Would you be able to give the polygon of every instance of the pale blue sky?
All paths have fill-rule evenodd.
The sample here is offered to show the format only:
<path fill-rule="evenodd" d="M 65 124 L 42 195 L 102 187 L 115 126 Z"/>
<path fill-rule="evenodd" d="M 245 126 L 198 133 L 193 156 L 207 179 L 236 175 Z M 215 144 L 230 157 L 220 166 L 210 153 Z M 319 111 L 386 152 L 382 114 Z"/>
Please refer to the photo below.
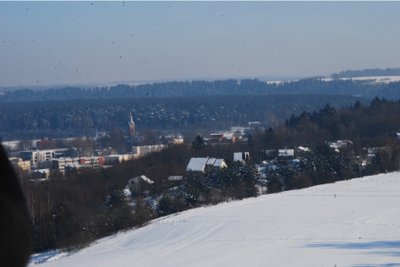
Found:
<path fill-rule="evenodd" d="M 193 2 L 0 2 L 0 86 L 71 84 L 110 83 L 128 81 L 148 81 L 196 79 L 204 78 L 211 79 L 268 76 L 307 76 L 322 75 L 349 69 L 400 67 L 400 2 Z"/>

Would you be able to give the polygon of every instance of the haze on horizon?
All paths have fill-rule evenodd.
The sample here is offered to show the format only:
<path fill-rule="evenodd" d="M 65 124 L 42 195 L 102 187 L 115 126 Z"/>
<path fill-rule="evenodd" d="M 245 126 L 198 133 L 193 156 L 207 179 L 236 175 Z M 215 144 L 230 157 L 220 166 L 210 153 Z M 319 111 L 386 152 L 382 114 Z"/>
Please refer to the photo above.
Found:
<path fill-rule="evenodd" d="M 48 85 L 109 83 L 125 81 L 137 82 L 146 81 L 282 76 L 302 77 L 306 76 L 325 75 L 344 70 L 355 69 L 400 67 L 400 37 L 398 25 L 400 25 L 400 2 L 0 2 L 0 87 L 28 85 L 44 86 Z"/>

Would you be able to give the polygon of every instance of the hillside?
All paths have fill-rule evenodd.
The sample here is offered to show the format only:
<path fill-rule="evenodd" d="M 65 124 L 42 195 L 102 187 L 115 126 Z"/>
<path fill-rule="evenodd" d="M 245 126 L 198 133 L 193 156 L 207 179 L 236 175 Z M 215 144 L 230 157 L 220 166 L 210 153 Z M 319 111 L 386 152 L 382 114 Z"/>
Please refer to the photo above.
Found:
<path fill-rule="evenodd" d="M 378 175 L 271 195 L 196 209 L 155 221 L 149 225 L 140 229 L 118 234 L 114 237 L 104 239 L 89 247 L 69 256 L 40 265 L 41 267 L 50 266 L 197 266 L 356 266 L 400 266 L 399 250 L 400 246 L 400 172 Z"/>
<path fill-rule="evenodd" d="M 0 90 L 0 103 L 12 102 L 59 101 L 88 99 L 153 98 L 185 97 L 228 96 L 295 95 L 339 95 L 354 96 L 366 98 L 373 98 L 377 96 L 395 100 L 400 98 L 398 76 L 397 72 L 359 72 L 355 71 L 348 75 L 333 75 L 329 78 L 308 78 L 292 81 L 270 81 L 268 82 L 256 79 L 245 79 L 239 80 L 233 79 L 227 80 L 205 81 L 183 81 L 152 83 L 135 85 L 123 84 L 111 86 L 87 88 L 79 87 L 47 88 L 40 90 L 30 88 L 13 90 L 11 89 L 4 89 Z M 383 79 L 384 83 L 377 83 L 365 82 L 365 79 L 370 80 L 378 80 Z M 355 77 L 365 77 L 360 80 Z M 372 76 L 383 76 L 381 77 L 370 77 Z"/>
<path fill-rule="evenodd" d="M 272 125 L 278 121 L 282 121 L 303 111 L 313 112 L 321 108 L 328 103 L 336 108 L 351 106 L 358 100 L 367 102 L 363 99 L 349 96 L 313 95 L 279 95 L 265 96 L 221 96 L 159 98 L 93 99 L 86 99 L 71 101 L 60 101 L 5 103 L 0 104 L 0 136 L 4 139 L 16 140 L 14 138 L 27 139 L 41 138 L 45 136 L 52 138 L 84 135 L 94 136 L 96 131 L 110 131 L 114 128 L 126 129 L 130 111 L 132 113 L 140 131 L 148 130 L 189 131 L 196 129 L 226 129 L 234 125 L 246 125 L 248 121 L 259 120 Z"/>
<path fill-rule="evenodd" d="M 374 68 L 374 69 L 354 70 L 350 70 L 344 71 L 337 73 L 332 74 L 331 77 L 336 79 L 341 78 L 348 78 L 361 77 L 382 76 L 396 76 L 400 75 L 400 68 L 388 68 L 384 69 Z"/>

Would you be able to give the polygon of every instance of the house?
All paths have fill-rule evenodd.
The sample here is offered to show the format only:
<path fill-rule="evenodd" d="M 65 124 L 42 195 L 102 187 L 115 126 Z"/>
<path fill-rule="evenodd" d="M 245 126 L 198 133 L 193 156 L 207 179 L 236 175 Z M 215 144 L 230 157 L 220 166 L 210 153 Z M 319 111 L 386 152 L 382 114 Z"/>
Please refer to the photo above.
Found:
<path fill-rule="evenodd" d="M 126 161 L 131 160 L 135 158 L 135 155 L 133 154 L 129 154 L 130 153 L 126 154 L 115 154 L 109 155 L 104 157 L 104 162 L 103 160 L 102 164 L 107 165 L 116 165 L 124 161 Z"/>
<path fill-rule="evenodd" d="M 34 178 L 29 180 L 33 181 L 45 181 L 49 179 L 50 174 L 50 170 L 48 169 L 38 169 L 33 171 L 32 172 L 32 178 Z"/>
<path fill-rule="evenodd" d="M 168 179 L 168 181 L 179 181 L 183 180 L 183 176 L 169 176 Z"/>
<path fill-rule="evenodd" d="M 102 156 L 92 156 L 90 157 L 80 157 L 79 160 L 79 164 L 83 165 L 87 165 L 92 167 L 93 168 L 98 168 L 103 166 L 105 162 L 105 158 Z"/>
<path fill-rule="evenodd" d="M 293 158 L 295 154 L 294 151 L 295 153 L 294 149 L 290 149 L 284 148 L 286 149 L 279 149 L 278 152 L 278 157 L 285 158 Z"/>
<path fill-rule="evenodd" d="M 306 152 L 310 152 L 311 151 L 310 148 L 301 146 L 299 146 L 298 149 L 300 151 Z"/>
<path fill-rule="evenodd" d="M 278 157 L 278 151 L 274 150 L 261 150 L 260 153 L 259 158 L 260 156 L 260 160 L 270 160 L 274 159 Z"/>
<path fill-rule="evenodd" d="M 151 145 L 133 146 L 132 149 L 133 153 L 135 158 L 143 157 L 144 156 L 151 153 L 158 152 L 162 151 L 162 150 L 167 148 L 168 146 L 164 144 L 157 144 L 155 145 Z"/>
<path fill-rule="evenodd" d="M 227 166 L 224 160 L 222 159 L 213 158 L 205 157 L 200 157 L 198 158 L 191 158 L 186 168 L 187 173 L 188 172 L 200 172 L 205 173 L 205 172 L 213 170 L 226 168 Z"/>
<path fill-rule="evenodd" d="M 341 151 L 340 150 L 340 149 L 350 147 L 348 146 L 353 145 L 353 142 L 350 140 L 338 140 L 335 142 L 330 142 L 328 143 L 330 147 L 336 151 L 337 152 Z"/>
<path fill-rule="evenodd" d="M 13 158 L 9 158 L 10 162 L 16 167 L 22 169 L 20 170 L 25 171 L 27 172 L 31 170 L 31 164 L 29 160 L 24 160 L 21 158 L 15 157 L 11 157 Z"/>
<path fill-rule="evenodd" d="M 153 187 L 154 181 L 144 175 L 139 175 L 141 176 L 134 177 L 128 180 L 128 184 L 125 188 L 129 188 L 133 196 L 143 195 L 148 196 L 150 191 Z"/>
<path fill-rule="evenodd" d="M 250 156 L 249 152 L 235 152 L 233 158 L 233 160 L 234 162 L 239 161 L 243 162 L 246 161 L 250 160 Z"/>
<path fill-rule="evenodd" d="M 186 168 L 186 171 L 189 172 L 205 172 L 206 164 L 208 160 L 208 156 L 207 158 L 191 158 Z"/>
<path fill-rule="evenodd" d="M 222 133 L 211 133 L 210 135 L 210 139 L 208 139 L 212 142 L 218 142 L 222 141 L 223 137 L 224 139 L 224 134 Z"/>
<path fill-rule="evenodd" d="M 174 138 L 170 140 L 171 144 L 184 144 L 184 140 L 183 136 L 177 136 Z"/>
<path fill-rule="evenodd" d="M 132 194 L 129 188 L 124 188 L 122 193 L 123 193 L 124 200 L 126 201 L 130 201 L 132 198 Z"/>

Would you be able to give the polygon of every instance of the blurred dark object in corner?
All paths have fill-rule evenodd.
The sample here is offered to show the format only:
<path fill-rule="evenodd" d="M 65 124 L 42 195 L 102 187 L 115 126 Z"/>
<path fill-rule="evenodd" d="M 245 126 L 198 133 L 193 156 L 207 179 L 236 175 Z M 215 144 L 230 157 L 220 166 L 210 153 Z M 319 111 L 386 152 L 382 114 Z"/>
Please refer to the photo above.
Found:
<path fill-rule="evenodd" d="M 31 228 L 26 201 L 17 176 L 8 159 L 3 147 L 0 144 L 0 267 L 22 267 L 27 265 L 31 251 Z"/>

